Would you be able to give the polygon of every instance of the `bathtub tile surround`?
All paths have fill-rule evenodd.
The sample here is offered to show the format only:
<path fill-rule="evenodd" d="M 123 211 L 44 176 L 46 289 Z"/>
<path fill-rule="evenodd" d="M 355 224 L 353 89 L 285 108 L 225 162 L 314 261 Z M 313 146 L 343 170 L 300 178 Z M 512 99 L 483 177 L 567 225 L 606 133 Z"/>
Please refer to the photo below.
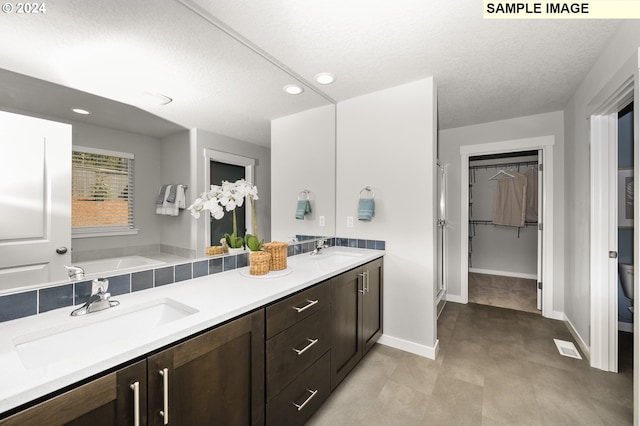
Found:
<path fill-rule="evenodd" d="M 112 276 L 106 274 L 105 278 L 109 279 L 109 291 L 113 296 L 135 292 L 213 274 L 248 266 L 248 253 L 236 254 L 184 263 L 177 265 Z M 0 322 L 7 321 L 46 312 L 50 310 L 80 304 L 87 300 L 91 293 L 91 280 L 83 280 L 78 282 L 44 286 L 39 289 L 0 296 Z M 379 250 L 385 250 L 386 242 L 379 240 L 354 239 L 335 237 L 326 239 L 326 245 L 330 246 L 363 248 Z M 290 243 L 287 253 L 291 256 L 309 253 L 315 249 L 319 236 L 297 235 L 297 242 Z M 119 253 L 115 256 L 126 255 L 141 255 L 141 253 Z"/>

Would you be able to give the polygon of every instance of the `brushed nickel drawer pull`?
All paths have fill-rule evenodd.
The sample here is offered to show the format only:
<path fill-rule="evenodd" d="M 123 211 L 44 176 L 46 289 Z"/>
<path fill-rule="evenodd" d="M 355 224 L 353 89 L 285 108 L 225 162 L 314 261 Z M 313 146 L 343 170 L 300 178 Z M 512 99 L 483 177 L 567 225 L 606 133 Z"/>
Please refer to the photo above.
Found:
<path fill-rule="evenodd" d="M 308 392 L 310 392 L 310 394 L 305 401 L 301 404 L 297 404 L 294 402 L 291 403 L 297 408 L 297 411 L 301 411 L 308 402 L 312 400 L 311 399 L 315 397 L 315 396 L 318 392 L 318 390 L 313 390 L 307 389 Z"/>
<path fill-rule="evenodd" d="M 159 373 L 163 378 L 163 410 L 158 413 L 163 417 L 163 424 L 166 425 L 169 423 L 169 390 L 168 385 L 169 373 L 168 368 L 165 368 L 159 371 Z"/>
<path fill-rule="evenodd" d="M 362 289 L 358 289 L 359 292 L 364 295 L 366 292 L 365 282 L 366 276 L 365 272 L 361 272 L 361 273 L 357 274 L 362 277 Z"/>
<path fill-rule="evenodd" d="M 140 426 L 140 405 L 139 386 L 139 382 L 137 381 L 130 385 L 130 388 L 133 392 L 133 413 L 134 423 L 133 421 L 134 426 Z"/>
<path fill-rule="evenodd" d="M 319 298 L 318 300 L 307 300 L 308 304 L 302 307 L 293 307 L 298 313 L 302 312 L 307 309 L 316 304 L 319 302 Z"/>
<path fill-rule="evenodd" d="M 310 343 L 302 349 L 300 349 L 292 348 L 292 350 L 296 352 L 298 356 L 305 352 L 319 341 L 319 339 L 311 339 L 307 338 L 307 339 Z"/>

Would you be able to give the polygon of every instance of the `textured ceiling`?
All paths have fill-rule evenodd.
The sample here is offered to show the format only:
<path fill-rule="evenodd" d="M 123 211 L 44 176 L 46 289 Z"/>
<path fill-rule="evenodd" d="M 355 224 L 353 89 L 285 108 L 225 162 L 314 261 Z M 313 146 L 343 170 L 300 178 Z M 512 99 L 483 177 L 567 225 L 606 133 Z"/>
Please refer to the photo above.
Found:
<path fill-rule="evenodd" d="M 245 0 L 223 1 L 187 0 L 113 0 L 109 1 L 49 0 L 44 15 L 0 14 L 0 68 L 27 75 L 144 109 L 180 126 L 200 128 L 268 146 L 271 119 L 327 104 L 329 98 L 338 101 L 434 75 L 438 89 L 439 125 L 442 129 L 562 109 L 618 26 L 618 21 L 511 21 L 482 19 L 482 2 L 475 0 L 327 0 L 320 2 L 285 0 Z M 150 106 L 139 99 L 143 92 L 161 93 L 175 100 L 165 107 Z M 339 80 L 331 86 L 311 87 L 314 75 L 325 70 L 334 73 Z M 296 77 L 308 86 L 304 94 L 295 97 L 284 94 L 281 88 Z"/>

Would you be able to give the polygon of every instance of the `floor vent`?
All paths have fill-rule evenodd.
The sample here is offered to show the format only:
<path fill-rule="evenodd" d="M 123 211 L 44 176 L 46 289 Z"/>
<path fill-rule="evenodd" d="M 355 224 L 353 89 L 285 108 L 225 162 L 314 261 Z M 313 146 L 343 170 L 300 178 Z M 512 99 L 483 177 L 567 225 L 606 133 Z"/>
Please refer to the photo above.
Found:
<path fill-rule="evenodd" d="M 572 342 L 557 339 L 553 339 L 560 354 L 564 356 L 578 359 L 582 359 L 581 355 L 575 346 Z"/>

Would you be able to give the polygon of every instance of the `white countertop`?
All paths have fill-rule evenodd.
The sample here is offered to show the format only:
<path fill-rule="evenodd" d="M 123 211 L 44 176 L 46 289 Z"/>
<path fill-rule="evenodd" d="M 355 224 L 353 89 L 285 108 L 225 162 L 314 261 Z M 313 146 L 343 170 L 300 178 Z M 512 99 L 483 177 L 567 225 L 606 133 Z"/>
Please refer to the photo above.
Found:
<path fill-rule="evenodd" d="M 229 320 L 343 272 L 383 256 L 385 251 L 340 247 L 327 248 L 320 256 L 298 255 L 287 258 L 287 275 L 273 273 L 260 277 L 249 276 L 247 267 L 124 295 L 112 297 L 120 302 L 120 306 L 78 317 L 71 317 L 70 313 L 74 308 L 68 307 L 21 319 L 0 323 L 0 414 L 13 408 L 146 354 L 201 331 Z M 122 325 L 123 314 L 139 312 L 142 308 L 168 302 L 172 306 L 184 306 L 190 314 L 159 326 L 145 327 L 142 321 L 132 320 L 119 330 L 108 329 L 104 332 L 90 331 L 92 326 L 114 324 L 107 322 L 119 317 Z M 47 350 L 27 355 L 16 346 L 46 336 Z M 63 332 L 85 326 L 88 333 L 76 341 L 69 341 Z M 341 252 L 351 256 L 340 256 Z"/>

